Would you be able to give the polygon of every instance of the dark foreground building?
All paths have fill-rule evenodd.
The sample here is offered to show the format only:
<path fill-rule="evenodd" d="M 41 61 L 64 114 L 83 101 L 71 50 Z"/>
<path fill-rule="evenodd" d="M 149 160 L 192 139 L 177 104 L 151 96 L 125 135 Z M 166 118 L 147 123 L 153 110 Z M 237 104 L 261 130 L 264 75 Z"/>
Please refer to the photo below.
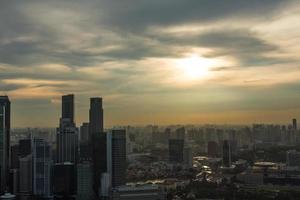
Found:
<path fill-rule="evenodd" d="M 9 175 L 9 162 L 10 142 L 10 117 L 11 119 L 10 112 L 10 101 L 8 97 L 9 96 L 0 96 L 0 190 L 1 194 L 5 190 L 8 183 Z"/>
<path fill-rule="evenodd" d="M 123 129 L 119 129 L 117 130 L 111 130 L 107 137 L 107 153 L 108 151 L 107 159 L 108 167 L 107 165 L 108 171 L 109 175 L 110 173 L 111 182 L 111 186 L 114 188 L 118 186 L 121 186 L 126 184 L 126 131 Z"/>
<path fill-rule="evenodd" d="M 74 199 L 76 198 L 77 184 L 77 179 L 76 166 L 72 163 L 58 163 L 53 166 L 53 176 L 52 180 L 53 186 L 53 191 L 54 199 Z"/>
<path fill-rule="evenodd" d="M 183 163 L 184 159 L 183 156 L 184 144 L 184 140 L 182 139 L 169 139 L 169 161 L 173 163 Z"/>

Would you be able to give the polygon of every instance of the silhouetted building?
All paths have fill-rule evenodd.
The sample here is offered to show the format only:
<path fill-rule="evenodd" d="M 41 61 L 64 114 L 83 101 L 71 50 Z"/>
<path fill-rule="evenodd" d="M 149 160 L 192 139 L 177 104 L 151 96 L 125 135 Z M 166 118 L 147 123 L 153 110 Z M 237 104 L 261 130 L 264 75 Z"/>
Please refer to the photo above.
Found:
<path fill-rule="evenodd" d="M 89 130 L 91 134 L 98 133 L 103 133 L 103 111 L 102 102 L 102 98 L 98 97 L 95 97 L 90 99 L 90 103 L 89 118 Z"/>
<path fill-rule="evenodd" d="M 89 122 L 89 145 L 90 143 L 91 150 L 87 149 L 87 152 L 91 151 L 91 155 L 93 166 L 93 188 L 96 195 L 99 196 L 99 192 L 101 187 L 101 178 L 102 174 L 107 172 L 107 148 L 106 141 L 107 143 L 106 133 L 103 132 L 103 115 L 102 98 L 98 97 L 95 97 L 90 99 Z"/>
<path fill-rule="evenodd" d="M 11 157 L 10 163 L 11 161 L 10 168 L 13 169 L 18 169 L 19 167 L 19 145 L 15 145 L 11 146 L 11 154 L 10 159 Z"/>
<path fill-rule="evenodd" d="M 78 157 L 78 130 L 74 122 L 74 95 L 70 94 L 71 95 L 66 95 L 62 97 L 62 117 L 60 120 L 60 124 L 58 129 L 57 127 L 57 162 L 59 163 L 68 162 L 77 163 Z"/>
<path fill-rule="evenodd" d="M 93 185 L 93 181 L 92 166 L 90 162 L 82 162 L 84 163 L 79 163 L 77 166 L 77 198 L 75 199 L 80 200 L 92 199 L 94 198 Z"/>
<path fill-rule="evenodd" d="M 76 199 L 77 181 L 76 166 L 72 163 L 58 163 L 53 166 L 53 191 L 54 199 L 65 199 L 63 200 L 70 199 Z"/>
<path fill-rule="evenodd" d="M 74 123 L 73 123 L 68 119 L 61 119 L 60 122 L 60 126 L 57 130 L 57 162 L 59 163 L 68 162 L 77 163 L 78 157 L 78 130 L 76 127 Z"/>
<path fill-rule="evenodd" d="M 10 101 L 8 97 L 9 96 L 0 96 L 0 190 L 1 194 L 5 190 L 8 183 L 9 165 L 10 144 L 10 117 L 11 119 L 10 112 Z"/>
<path fill-rule="evenodd" d="M 82 161 L 90 161 L 92 159 L 91 154 L 92 154 L 92 150 L 89 135 L 89 123 L 83 123 L 81 127 L 80 128 L 80 136 L 79 147 L 80 145 L 79 152 L 79 160 Z"/>
<path fill-rule="evenodd" d="M 184 160 L 183 157 L 184 144 L 184 140 L 182 139 L 169 139 L 169 160 L 170 162 L 179 163 L 183 163 Z"/>
<path fill-rule="evenodd" d="M 228 167 L 232 166 L 231 165 L 231 151 L 230 142 L 228 140 L 224 140 L 223 145 L 223 153 L 222 151 L 223 157 L 223 166 Z"/>
<path fill-rule="evenodd" d="M 107 172 L 107 148 L 106 133 L 98 133 L 100 134 L 96 134 L 92 135 L 92 152 L 93 172 L 93 184 L 94 192 L 97 194 L 95 195 L 99 195 L 98 193 L 101 187 L 101 183 L 100 182 L 102 174 Z"/>
<path fill-rule="evenodd" d="M 71 122 L 74 122 L 74 96 L 73 94 L 70 94 L 62 96 L 62 118 L 65 119 L 70 119 Z"/>
<path fill-rule="evenodd" d="M 20 161 L 19 178 L 19 194 L 22 198 L 23 199 L 30 199 L 32 195 L 32 155 L 30 154 L 26 155 L 28 156 L 22 157 L 21 156 Z"/>
<path fill-rule="evenodd" d="M 51 195 L 51 184 L 50 186 L 52 160 L 51 159 L 50 147 L 49 144 L 42 139 L 34 138 L 32 142 L 33 142 L 32 162 L 33 182 L 33 194 L 36 196 L 45 198 L 49 198 Z"/>
<path fill-rule="evenodd" d="M 92 148 L 90 143 L 88 142 L 84 142 L 86 143 L 80 143 L 79 148 L 79 162 L 86 161 L 90 161 L 92 160 L 91 156 L 92 152 Z"/>
<path fill-rule="evenodd" d="M 180 139 L 184 140 L 185 138 L 185 128 L 183 127 L 176 129 L 175 134 L 175 138 L 173 139 Z"/>
<path fill-rule="evenodd" d="M 126 131 L 123 129 L 116 129 L 110 131 L 107 137 L 107 167 L 108 173 L 110 176 L 111 181 L 111 185 L 113 188 L 118 186 L 125 185 L 126 183 Z"/>
<path fill-rule="evenodd" d="M 19 191 L 19 167 L 18 169 L 14 168 L 16 169 L 10 169 L 9 178 L 9 192 L 15 195 L 17 195 Z"/>
<path fill-rule="evenodd" d="M 297 130 L 297 119 L 294 118 L 292 121 L 293 125 L 293 129 L 296 130 Z"/>
<path fill-rule="evenodd" d="M 166 128 L 163 135 L 163 143 L 167 145 L 168 145 L 168 142 L 171 136 L 171 129 L 170 128 Z"/>
<path fill-rule="evenodd" d="M 83 123 L 80 127 L 80 143 L 87 143 L 89 140 L 89 123 Z"/>
<path fill-rule="evenodd" d="M 20 157 L 24 157 L 30 154 L 31 154 L 32 151 L 31 146 L 31 139 L 29 138 L 25 139 L 23 139 L 19 140 L 19 155 Z"/>
<path fill-rule="evenodd" d="M 184 163 L 187 167 L 192 168 L 193 166 L 193 157 L 192 148 L 189 146 L 185 146 L 183 152 L 183 157 Z"/>
<path fill-rule="evenodd" d="M 207 146 L 207 150 L 208 156 L 212 157 L 216 157 L 218 154 L 218 146 L 217 142 L 213 141 L 209 141 Z"/>

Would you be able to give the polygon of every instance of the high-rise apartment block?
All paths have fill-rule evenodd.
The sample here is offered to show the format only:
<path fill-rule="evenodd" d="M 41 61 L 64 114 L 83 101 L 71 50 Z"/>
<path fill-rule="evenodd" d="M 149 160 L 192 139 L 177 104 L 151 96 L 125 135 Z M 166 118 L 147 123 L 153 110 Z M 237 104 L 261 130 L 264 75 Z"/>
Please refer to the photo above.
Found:
<path fill-rule="evenodd" d="M 113 129 L 108 133 L 107 140 L 107 166 L 108 174 L 110 175 L 111 183 L 111 187 L 114 188 L 118 186 L 125 185 L 126 183 L 126 131 L 123 129 Z"/>

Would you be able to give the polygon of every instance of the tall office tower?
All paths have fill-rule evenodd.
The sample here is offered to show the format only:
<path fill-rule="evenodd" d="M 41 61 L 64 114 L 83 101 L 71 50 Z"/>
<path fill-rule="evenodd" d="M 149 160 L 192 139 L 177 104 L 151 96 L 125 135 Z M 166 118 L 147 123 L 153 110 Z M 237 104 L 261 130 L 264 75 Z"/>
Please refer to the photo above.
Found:
<path fill-rule="evenodd" d="M 24 157 L 30 154 L 31 154 L 32 149 L 31 148 L 31 138 L 26 138 L 28 139 L 23 139 L 19 140 L 19 155 L 20 157 Z"/>
<path fill-rule="evenodd" d="M 9 162 L 10 142 L 10 101 L 8 97 L 9 96 L 0 96 L 0 192 L 3 192 L 6 188 L 9 176 Z"/>
<path fill-rule="evenodd" d="M 53 193 L 54 199 L 63 199 L 61 200 L 75 199 L 76 196 L 77 178 L 76 168 L 74 164 L 69 162 L 65 162 L 67 163 L 58 163 L 53 166 Z"/>
<path fill-rule="evenodd" d="M 75 125 L 75 124 L 70 122 L 69 119 L 61 119 L 60 126 L 57 130 L 57 162 L 59 163 L 68 162 L 77 163 L 78 157 L 78 130 Z"/>
<path fill-rule="evenodd" d="M 169 161 L 173 163 L 183 163 L 184 159 L 183 156 L 184 144 L 184 140 L 182 139 L 169 139 Z"/>
<path fill-rule="evenodd" d="M 82 161 L 86 161 L 91 160 L 91 145 L 89 141 L 89 123 L 83 123 L 80 128 L 80 135 L 79 146 L 80 144 L 79 153 L 79 160 Z"/>
<path fill-rule="evenodd" d="M 33 178 L 33 194 L 40 197 L 47 198 L 51 196 L 50 188 L 51 170 L 52 162 L 51 157 L 51 153 L 50 145 L 42 139 L 34 138 L 32 141 L 32 166 Z"/>
<path fill-rule="evenodd" d="M 294 118 L 292 121 L 293 125 L 293 129 L 296 130 L 297 130 L 297 119 Z"/>
<path fill-rule="evenodd" d="M 92 147 L 92 153 L 93 173 L 93 188 L 96 195 L 99 196 L 99 192 L 101 187 L 101 178 L 102 174 L 107 172 L 107 151 L 106 146 L 107 148 L 106 138 L 106 134 L 104 133 L 100 133 L 98 134 L 93 134 L 92 137 L 91 145 Z"/>
<path fill-rule="evenodd" d="M 80 143 L 85 143 L 89 141 L 89 123 L 85 123 L 87 122 L 83 123 L 82 124 L 80 127 Z"/>
<path fill-rule="evenodd" d="M 103 133 L 103 111 L 102 102 L 102 98 L 99 97 L 95 97 L 90 99 L 90 103 L 89 118 L 89 122 L 90 128 L 89 126 L 90 132 L 91 134 L 98 133 Z"/>
<path fill-rule="evenodd" d="M 30 154 L 28 155 L 20 158 L 19 179 L 19 194 L 22 199 L 30 199 L 30 198 L 32 194 L 32 155 Z"/>
<path fill-rule="evenodd" d="M 176 135 L 176 139 L 183 139 L 184 141 L 185 137 L 185 128 L 183 127 L 176 129 L 175 133 Z"/>
<path fill-rule="evenodd" d="M 74 95 L 70 94 L 72 95 L 67 95 L 62 97 L 62 116 L 60 120 L 60 124 L 58 129 L 57 127 L 57 162 L 59 163 L 68 162 L 77 163 L 78 157 L 78 130 L 75 124 L 74 119 Z"/>
<path fill-rule="evenodd" d="M 115 129 L 110 131 L 107 137 L 107 169 L 110 176 L 111 182 L 111 187 L 114 188 L 118 186 L 121 186 L 126 184 L 126 130 L 122 129 Z"/>
<path fill-rule="evenodd" d="M 93 185 L 94 191 L 97 196 L 99 196 L 99 191 L 101 187 L 101 178 L 102 174 L 107 172 L 107 154 L 106 135 L 103 131 L 103 117 L 102 98 L 98 97 L 95 97 L 90 99 L 89 122 L 89 137 L 91 149 L 91 154 L 93 165 Z"/>
<path fill-rule="evenodd" d="M 183 160 L 184 162 L 182 163 L 186 164 L 184 165 L 190 168 L 194 167 L 193 166 L 193 154 L 191 146 L 187 145 L 184 147 L 183 154 Z"/>
<path fill-rule="evenodd" d="M 94 198 L 93 185 L 93 180 L 92 167 L 90 162 L 82 162 L 77 165 L 77 198 L 75 199 L 80 200 L 92 199 Z"/>
<path fill-rule="evenodd" d="M 209 141 L 207 146 L 207 150 L 208 156 L 212 157 L 216 157 L 218 154 L 218 143 L 214 141 Z"/>
<path fill-rule="evenodd" d="M 74 122 L 74 96 L 73 94 L 70 94 L 62 96 L 62 118 L 65 119 L 70 119 L 71 122 Z"/>
<path fill-rule="evenodd" d="M 9 185 L 9 192 L 15 195 L 17 195 L 19 190 L 19 167 L 18 169 L 14 168 L 16 169 L 10 169 L 9 178 L 10 176 Z"/>
<path fill-rule="evenodd" d="M 230 142 L 228 140 L 224 140 L 223 145 L 223 166 L 228 167 L 232 166 L 231 165 L 231 151 Z"/>
<path fill-rule="evenodd" d="M 163 137 L 163 143 L 167 145 L 168 145 L 168 142 L 171 136 L 171 129 L 170 128 L 166 128 L 163 135 L 164 139 Z"/>
<path fill-rule="evenodd" d="M 19 145 L 15 145 L 11 146 L 10 164 L 10 168 L 13 169 L 18 169 L 19 167 Z"/>

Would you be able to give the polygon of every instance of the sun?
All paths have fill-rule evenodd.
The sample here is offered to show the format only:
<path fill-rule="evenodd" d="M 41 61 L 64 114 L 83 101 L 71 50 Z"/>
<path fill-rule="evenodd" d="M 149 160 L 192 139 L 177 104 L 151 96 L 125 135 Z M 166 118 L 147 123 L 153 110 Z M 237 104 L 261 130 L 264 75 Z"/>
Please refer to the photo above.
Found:
<path fill-rule="evenodd" d="M 186 78 L 186 79 L 193 80 L 198 79 L 202 79 L 208 76 L 212 67 L 215 66 L 215 61 L 212 59 L 201 57 L 197 55 L 191 55 L 191 56 L 184 58 L 180 59 L 177 61 L 177 65 L 178 67 Z"/>

